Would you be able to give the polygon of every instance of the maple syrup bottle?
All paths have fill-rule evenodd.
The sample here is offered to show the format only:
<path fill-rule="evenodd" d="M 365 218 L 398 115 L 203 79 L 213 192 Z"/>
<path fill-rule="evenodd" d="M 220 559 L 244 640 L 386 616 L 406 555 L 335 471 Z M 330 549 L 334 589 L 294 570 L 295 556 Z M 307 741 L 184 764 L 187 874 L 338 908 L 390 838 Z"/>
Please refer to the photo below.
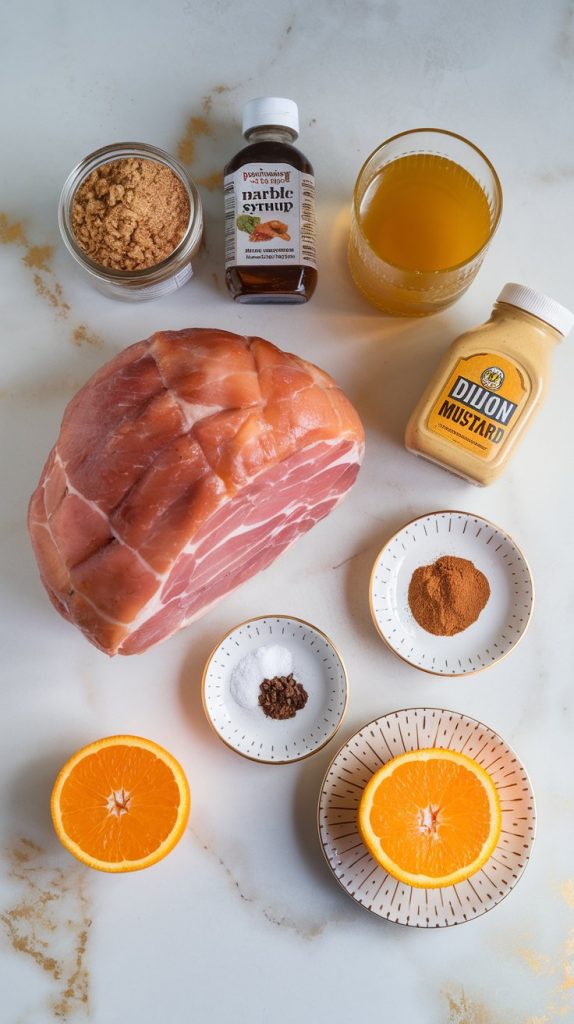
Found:
<path fill-rule="evenodd" d="M 312 165 L 293 144 L 299 133 L 298 107 L 292 100 L 274 97 L 264 97 L 248 101 L 243 112 L 243 132 L 248 144 L 227 165 L 224 172 L 226 284 L 234 299 L 242 303 L 304 303 L 312 297 L 317 281 L 315 231 L 314 178 Z"/>

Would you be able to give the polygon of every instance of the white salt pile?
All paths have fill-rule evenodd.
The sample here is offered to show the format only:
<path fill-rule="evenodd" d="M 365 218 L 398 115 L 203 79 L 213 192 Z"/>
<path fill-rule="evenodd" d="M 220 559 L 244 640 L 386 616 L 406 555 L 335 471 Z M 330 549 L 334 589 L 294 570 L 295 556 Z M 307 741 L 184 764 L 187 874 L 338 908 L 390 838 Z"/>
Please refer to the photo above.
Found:
<path fill-rule="evenodd" d="M 230 680 L 230 689 L 232 697 L 243 708 L 251 710 L 257 708 L 259 703 L 260 686 L 264 679 L 272 679 L 276 677 L 288 676 L 293 670 L 293 660 L 291 651 L 280 645 L 263 645 L 255 651 L 248 654 L 241 659 L 233 669 Z"/>
<path fill-rule="evenodd" d="M 261 682 L 263 678 L 256 653 L 250 653 L 241 659 L 234 668 L 230 680 L 230 687 L 231 695 L 238 704 L 247 709 L 257 708 Z"/>
<path fill-rule="evenodd" d="M 257 656 L 264 679 L 271 679 L 275 677 L 280 677 L 287 676 L 293 671 L 293 658 L 290 650 L 280 645 L 277 644 L 260 647 L 257 651 Z"/>

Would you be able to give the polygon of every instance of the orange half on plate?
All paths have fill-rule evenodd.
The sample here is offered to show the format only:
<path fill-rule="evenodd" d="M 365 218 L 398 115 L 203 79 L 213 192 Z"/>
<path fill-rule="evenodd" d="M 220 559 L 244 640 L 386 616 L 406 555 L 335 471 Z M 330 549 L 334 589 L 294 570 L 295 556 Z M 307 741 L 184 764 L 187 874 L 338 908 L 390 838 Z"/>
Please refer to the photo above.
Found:
<path fill-rule="evenodd" d="M 377 862 L 390 874 L 403 883 L 419 888 L 438 888 L 462 882 L 481 868 L 492 854 L 498 842 L 501 826 L 501 809 L 496 787 L 487 772 L 473 759 L 455 751 L 438 748 L 429 748 L 410 751 L 389 761 L 374 774 L 365 788 L 359 805 L 358 826 L 362 839 Z"/>
<path fill-rule="evenodd" d="M 182 836 L 189 816 L 190 800 L 189 786 L 182 768 L 173 756 L 156 743 L 139 737 L 122 735 L 101 739 L 78 751 L 61 769 L 52 791 L 51 810 L 55 829 L 63 845 L 81 862 L 95 869 L 116 873 L 138 870 L 155 864 L 170 852 Z"/>

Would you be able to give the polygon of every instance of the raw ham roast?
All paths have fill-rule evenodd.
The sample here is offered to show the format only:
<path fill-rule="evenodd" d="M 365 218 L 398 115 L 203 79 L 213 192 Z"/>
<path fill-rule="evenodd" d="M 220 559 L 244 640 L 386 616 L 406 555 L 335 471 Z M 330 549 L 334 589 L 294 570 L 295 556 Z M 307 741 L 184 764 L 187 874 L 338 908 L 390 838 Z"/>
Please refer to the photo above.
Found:
<path fill-rule="evenodd" d="M 56 609 L 105 653 L 139 654 L 204 613 L 216 601 L 261 570 L 337 505 L 355 480 L 363 454 L 364 434 L 357 412 L 331 378 L 316 367 L 262 339 L 207 329 L 161 332 L 128 348 L 97 371 L 66 407 L 61 430 L 30 503 L 29 528 L 41 578 Z"/>

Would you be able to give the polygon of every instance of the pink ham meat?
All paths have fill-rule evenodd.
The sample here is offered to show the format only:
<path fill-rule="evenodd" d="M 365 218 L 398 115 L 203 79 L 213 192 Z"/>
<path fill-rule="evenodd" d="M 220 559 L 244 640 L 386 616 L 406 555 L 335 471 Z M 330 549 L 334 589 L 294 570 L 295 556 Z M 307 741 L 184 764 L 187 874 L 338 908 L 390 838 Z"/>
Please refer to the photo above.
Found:
<path fill-rule="evenodd" d="M 316 367 L 262 339 L 206 329 L 161 332 L 128 348 L 98 371 L 67 406 L 58 440 L 49 457 L 29 507 L 29 529 L 43 584 L 57 610 L 105 653 L 139 654 L 204 613 L 208 607 L 262 569 L 335 507 L 355 480 L 363 454 L 364 433 L 356 411 L 330 377 Z"/>

